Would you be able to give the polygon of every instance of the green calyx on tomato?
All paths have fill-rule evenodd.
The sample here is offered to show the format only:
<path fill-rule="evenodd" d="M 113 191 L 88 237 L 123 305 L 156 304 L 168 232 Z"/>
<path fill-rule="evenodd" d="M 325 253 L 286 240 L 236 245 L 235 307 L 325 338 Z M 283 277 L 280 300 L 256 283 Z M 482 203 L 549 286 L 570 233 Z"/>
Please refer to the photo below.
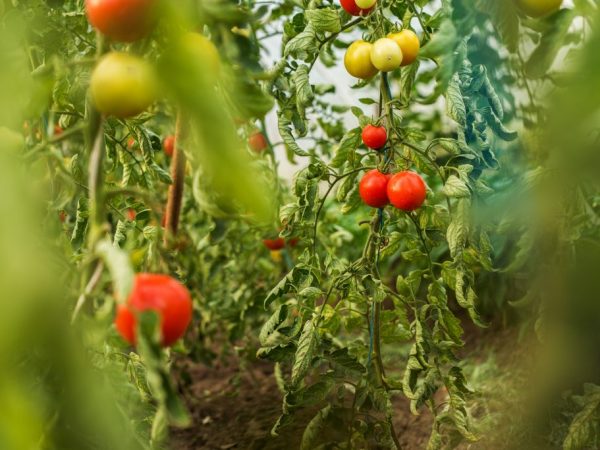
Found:
<path fill-rule="evenodd" d="M 152 31 L 157 19 L 157 12 L 158 0 L 85 0 L 85 6 L 86 12 L 89 22 L 104 35 L 117 41 L 126 42 L 132 42 L 144 37 Z"/>
<path fill-rule="evenodd" d="M 371 53 L 373 45 L 362 40 L 359 40 L 352 43 L 347 50 L 344 57 L 344 65 L 349 74 L 357 78 L 364 79 L 372 78 L 378 71 L 371 61 Z"/>
<path fill-rule="evenodd" d="M 152 66 L 139 57 L 119 52 L 112 52 L 104 55 L 93 71 L 91 77 L 91 94 L 96 107 L 101 113 L 122 118 L 130 117 L 139 114 L 149 107 L 156 99 L 158 89 L 154 72 Z"/>
<path fill-rule="evenodd" d="M 192 318 L 192 301 L 188 290 L 180 283 L 168 275 L 141 273 L 135 276 L 133 288 L 126 302 L 118 305 L 115 320 L 115 325 L 118 331 L 125 340 L 134 346 L 137 341 L 137 315 L 145 311 L 155 311 L 160 318 L 161 344 L 165 346 L 170 346 L 183 336 Z"/>

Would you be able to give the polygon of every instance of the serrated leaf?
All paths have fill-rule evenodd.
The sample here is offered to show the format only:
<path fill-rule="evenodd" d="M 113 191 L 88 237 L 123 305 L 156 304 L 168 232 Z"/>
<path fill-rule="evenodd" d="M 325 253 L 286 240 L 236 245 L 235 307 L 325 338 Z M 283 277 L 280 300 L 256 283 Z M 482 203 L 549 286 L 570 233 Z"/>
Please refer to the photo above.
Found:
<path fill-rule="evenodd" d="M 318 339 L 312 320 L 308 320 L 305 324 L 298 343 L 298 347 L 295 355 L 294 362 L 292 367 L 291 382 L 292 387 L 297 386 L 307 373 L 310 367 Z"/>
<path fill-rule="evenodd" d="M 442 191 L 446 196 L 455 198 L 468 197 L 470 196 L 470 192 L 468 187 L 465 182 L 455 175 L 450 175 L 446 181 L 442 190 Z"/>
<path fill-rule="evenodd" d="M 448 86 L 445 97 L 446 97 L 446 111 L 449 117 L 463 127 L 466 127 L 466 110 L 460 87 L 459 75 L 455 74 L 452 78 Z"/>
<path fill-rule="evenodd" d="M 311 9 L 305 10 L 306 19 L 314 28 L 318 32 L 325 32 L 338 33 L 341 29 L 341 24 L 339 15 L 336 9 L 330 8 L 321 8 L 319 9 Z"/>

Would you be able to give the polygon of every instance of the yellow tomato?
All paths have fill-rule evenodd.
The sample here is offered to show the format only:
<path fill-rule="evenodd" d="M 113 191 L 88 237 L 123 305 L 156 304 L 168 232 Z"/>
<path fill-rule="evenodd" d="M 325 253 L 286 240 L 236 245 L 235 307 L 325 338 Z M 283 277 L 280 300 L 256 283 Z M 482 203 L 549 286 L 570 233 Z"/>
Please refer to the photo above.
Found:
<path fill-rule="evenodd" d="M 368 79 L 374 76 L 378 71 L 371 62 L 371 56 L 372 44 L 361 40 L 359 40 L 352 43 L 348 48 L 345 54 L 344 61 L 345 67 L 349 74 L 357 78 Z"/>
<path fill-rule="evenodd" d="M 133 116 L 142 112 L 154 102 L 157 95 L 157 88 L 155 76 L 151 65 L 140 58 L 122 52 L 110 52 L 102 58 L 91 75 L 91 94 L 96 107 L 101 113 L 122 118 Z"/>
<path fill-rule="evenodd" d="M 277 250 L 273 250 L 275 251 L 270 251 L 270 255 L 272 260 L 277 263 L 280 263 L 282 260 L 282 256 L 281 251 Z"/>
<path fill-rule="evenodd" d="M 403 56 L 400 48 L 393 39 L 386 38 L 381 38 L 374 43 L 371 52 L 371 63 L 379 70 L 386 72 L 391 71 L 399 67 L 402 62 Z"/>
<path fill-rule="evenodd" d="M 518 7 L 526 14 L 530 16 L 535 18 L 542 17 L 548 15 L 553 12 L 557 11 L 560 7 L 563 0 L 516 0 Z"/>
<path fill-rule="evenodd" d="M 393 40 L 400 47 L 402 54 L 402 60 L 401 65 L 404 66 L 408 65 L 415 61 L 418 55 L 420 48 L 420 41 L 416 34 L 410 30 L 406 29 L 399 32 L 388 35 L 388 38 Z"/>

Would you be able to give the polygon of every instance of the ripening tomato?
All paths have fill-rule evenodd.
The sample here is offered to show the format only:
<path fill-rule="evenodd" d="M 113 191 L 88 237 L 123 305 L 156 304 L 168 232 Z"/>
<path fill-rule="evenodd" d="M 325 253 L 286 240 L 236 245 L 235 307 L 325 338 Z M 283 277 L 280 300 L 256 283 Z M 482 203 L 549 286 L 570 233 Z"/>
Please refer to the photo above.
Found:
<path fill-rule="evenodd" d="M 265 150 L 269 146 L 266 139 L 262 132 L 256 131 L 250 135 L 248 139 L 248 143 L 250 147 L 254 152 L 259 153 Z"/>
<path fill-rule="evenodd" d="M 135 56 L 119 52 L 112 52 L 105 55 L 100 61 L 91 75 L 91 94 L 97 109 L 104 114 L 124 118 L 133 116 L 142 112 L 154 102 L 157 94 L 157 88 L 155 76 L 152 67 L 145 61 Z"/>
<path fill-rule="evenodd" d="M 156 23 L 158 0 L 86 0 L 85 3 L 86 12 L 89 22 L 102 33 L 108 37 L 115 40 L 125 42 L 132 42 L 146 36 L 152 29 Z"/>
<path fill-rule="evenodd" d="M 351 15 L 354 16 L 367 15 L 372 9 L 372 7 L 365 9 L 361 9 L 354 0 L 340 0 L 340 3 L 343 9 Z"/>
<path fill-rule="evenodd" d="M 169 346 L 182 337 L 192 318 L 192 303 L 190 295 L 186 287 L 170 276 L 159 274 L 140 273 L 135 276 L 133 288 L 126 303 L 118 305 L 115 321 L 116 328 L 124 339 L 132 345 L 136 344 L 136 314 L 148 310 L 155 310 L 160 317 L 161 341 L 163 346 Z"/>
<path fill-rule="evenodd" d="M 169 135 L 164 139 L 163 144 L 163 149 L 166 155 L 170 157 L 172 157 L 173 154 L 175 149 L 175 136 L 173 135 Z"/>
<path fill-rule="evenodd" d="M 274 239 L 265 239 L 263 240 L 263 244 L 270 250 L 274 251 L 283 249 L 285 245 L 285 242 L 283 238 L 279 237 L 278 237 Z"/>
<path fill-rule="evenodd" d="M 516 0 L 518 7 L 526 14 L 532 17 L 538 18 L 543 17 L 552 13 L 558 10 L 561 6 L 563 0 Z"/>
<path fill-rule="evenodd" d="M 363 128 L 362 133 L 362 140 L 364 144 L 368 147 L 372 149 L 380 149 L 385 146 L 387 139 L 387 135 L 385 127 L 381 126 L 379 127 L 369 124 Z"/>
<path fill-rule="evenodd" d="M 411 30 L 406 29 L 399 32 L 388 35 L 388 38 L 394 41 L 400 47 L 402 54 L 402 59 L 401 66 L 405 66 L 410 64 L 416 60 L 420 49 L 420 42 L 418 36 Z"/>
<path fill-rule="evenodd" d="M 380 172 L 379 170 L 375 169 L 365 174 L 360 181 L 359 186 L 359 194 L 364 203 L 375 208 L 382 208 L 389 203 L 387 192 L 387 188 L 389 176 Z"/>
<path fill-rule="evenodd" d="M 403 56 L 400 48 L 393 39 L 386 38 L 379 38 L 372 46 L 370 57 L 373 66 L 379 70 L 385 72 L 391 71 L 399 67 L 402 62 Z"/>
<path fill-rule="evenodd" d="M 56 136 L 58 136 L 62 134 L 64 130 L 62 128 L 60 125 L 56 124 L 53 129 L 53 134 Z"/>
<path fill-rule="evenodd" d="M 137 215 L 137 214 L 134 208 L 129 208 L 127 211 L 127 217 L 129 221 L 134 221 Z"/>
<path fill-rule="evenodd" d="M 378 71 L 371 61 L 371 52 L 373 45 L 362 40 L 359 40 L 352 43 L 347 50 L 344 57 L 344 65 L 349 74 L 357 78 L 368 79 L 374 76 Z"/>
<path fill-rule="evenodd" d="M 414 172 L 408 171 L 403 171 L 395 174 L 390 178 L 387 188 L 387 193 L 390 203 L 397 208 L 406 211 L 412 211 L 419 208 L 423 203 L 426 197 L 426 186 L 421 176 Z"/>

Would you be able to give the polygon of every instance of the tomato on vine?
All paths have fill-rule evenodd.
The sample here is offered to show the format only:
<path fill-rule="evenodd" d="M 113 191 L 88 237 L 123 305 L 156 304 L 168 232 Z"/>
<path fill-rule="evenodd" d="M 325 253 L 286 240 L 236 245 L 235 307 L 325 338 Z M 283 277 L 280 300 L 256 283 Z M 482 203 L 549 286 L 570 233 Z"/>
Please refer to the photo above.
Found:
<path fill-rule="evenodd" d="M 168 135 L 163 141 L 163 149 L 166 155 L 170 157 L 172 157 L 173 154 L 175 149 L 175 136 L 173 135 Z"/>
<path fill-rule="evenodd" d="M 356 16 L 366 15 L 370 13 L 375 2 L 371 6 L 364 9 L 359 6 L 355 0 L 340 0 L 340 3 L 343 9 L 351 15 Z M 367 3 L 369 2 L 365 2 L 365 4 Z"/>
<path fill-rule="evenodd" d="M 371 53 L 373 45 L 362 40 L 359 40 L 352 43 L 347 50 L 344 57 L 344 64 L 346 69 L 349 74 L 357 78 L 364 79 L 372 78 L 378 71 L 371 61 Z"/>
<path fill-rule="evenodd" d="M 137 314 L 149 310 L 155 311 L 160 316 L 161 342 L 163 346 L 170 346 L 183 336 L 192 318 L 192 301 L 188 290 L 179 282 L 170 276 L 159 274 L 140 273 L 135 276 L 133 288 L 126 303 L 118 305 L 115 321 L 116 328 L 123 338 L 132 345 L 136 344 L 137 339 L 136 332 Z"/>
<path fill-rule="evenodd" d="M 416 59 L 420 50 L 420 42 L 418 37 L 412 30 L 404 29 L 402 31 L 388 35 L 388 38 L 394 41 L 400 47 L 402 54 L 402 59 L 401 66 L 405 66 L 413 63 Z"/>
<path fill-rule="evenodd" d="M 157 17 L 158 0 L 85 0 L 85 6 L 86 12 L 89 22 L 103 34 L 112 39 L 124 42 L 133 42 L 147 35 L 154 27 Z"/>
<path fill-rule="evenodd" d="M 53 129 L 53 133 L 56 137 L 57 136 L 61 135 L 64 131 L 62 127 L 60 125 L 56 124 Z"/>
<path fill-rule="evenodd" d="M 96 107 L 101 113 L 122 118 L 130 117 L 139 114 L 149 107 L 155 101 L 157 90 L 156 81 L 152 67 L 141 58 L 120 52 L 111 52 L 102 57 L 92 73 L 90 82 L 91 94 Z"/>
<path fill-rule="evenodd" d="M 403 57 L 401 49 L 394 40 L 387 38 L 379 38 L 372 46 L 370 57 L 373 66 L 379 70 L 384 72 L 388 72 L 400 67 Z"/>
<path fill-rule="evenodd" d="M 249 136 L 248 140 L 248 144 L 252 150 L 256 153 L 260 153 L 268 147 L 268 143 L 263 133 L 259 131 L 256 131 Z"/>
<path fill-rule="evenodd" d="M 421 176 L 414 172 L 410 171 L 403 171 L 395 174 L 391 177 L 387 186 L 387 193 L 390 203 L 395 207 L 404 211 L 412 211 L 417 209 L 422 206 L 426 197 L 426 186 L 424 181 Z"/>
<path fill-rule="evenodd" d="M 362 133 L 362 140 L 364 144 L 368 147 L 372 149 L 378 150 L 385 146 L 387 139 L 387 133 L 385 127 L 381 126 L 378 127 L 370 124 L 363 128 Z"/>
<path fill-rule="evenodd" d="M 130 207 L 127 211 L 127 218 L 129 221 L 133 221 L 136 219 L 137 213 L 135 209 L 131 208 Z"/>
<path fill-rule="evenodd" d="M 560 9 L 560 8 L 564 0 L 516 0 L 517 5 L 523 12 L 529 16 L 536 18 L 543 17 L 548 15 Z"/>
<path fill-rule="evenodd" d="M 274 251 L 283 249 L 285 246 L 285 241 L 282 237 L 278 237 L 274 239 L 265 239 L 264 238 L 263 243 L 269 250 Z"/>
<path fill-rule="evenodd" d="M 373 169 L 365 174 L 361 179 L 359 185 L 359 194 L 364 203 L 375 208 L 381 208 L 387 205 L 389 202 L 387 191 L 387 187 L 390 175 L 381 173 L 378 169 Z"/>

